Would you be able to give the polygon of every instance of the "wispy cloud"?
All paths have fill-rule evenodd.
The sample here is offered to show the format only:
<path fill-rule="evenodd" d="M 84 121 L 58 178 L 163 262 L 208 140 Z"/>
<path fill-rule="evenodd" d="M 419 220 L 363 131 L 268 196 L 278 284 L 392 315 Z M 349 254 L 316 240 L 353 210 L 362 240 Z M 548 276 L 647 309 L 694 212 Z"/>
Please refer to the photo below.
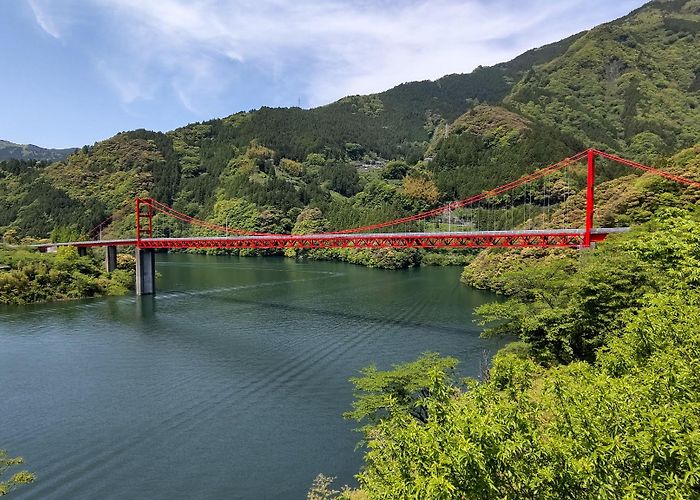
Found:
<path fill-rule="evenodd" d="M 102 40 L 89 49 L 99 70 L 125 103 L 148 99 L 167 89 L 194 113 L 207 98 L 256 87 L 254 82 L 271 85 L 290 96 L 303 95 L 305 104 L 320 105 L 348 94 L 377 92 L 406 81 L 438 78 L 444 74 L 469 71 L 479 64 L 491 64 L 507 59 L 531 47 L 553 41 L 611 17 L 609 2 L 602 0 L 533 0 L 525 3 L 512 0 L 408 0 L 404 1 L 334 0 L 256 0 L 63 0 L 60 7 L 93 12 L 95 22 L 105 25 L 95 31 Z M 40 27 L 57 39 L 68 26 L 62 21 L 56 0 L 28 0 Z M 640 4 L 639 0 L 616 1 L 616 16 Z"/>
<path fill-rule="evenodd" d="M 29 5 L 32 10 L 36 20 L 40 27 L 48 34 L 57 39 L 61 38 L 60 37 L 60 33 L 56 27 L 51 17 L 47 15 L 42 7 L 37 0 L 27 0 Z"/>

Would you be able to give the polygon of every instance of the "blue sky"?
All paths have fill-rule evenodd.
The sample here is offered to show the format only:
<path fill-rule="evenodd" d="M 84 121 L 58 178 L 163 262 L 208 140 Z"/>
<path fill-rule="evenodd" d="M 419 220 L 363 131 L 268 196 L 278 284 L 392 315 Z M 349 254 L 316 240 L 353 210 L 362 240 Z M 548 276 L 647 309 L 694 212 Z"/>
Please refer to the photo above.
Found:
<path fill-rule="evenodd" d="M 505 61 L 530 48 L 546 44 L 623 15 L 644 3 L 638 0 L 402 0 L 5 0 L 0 2 L 0 44 L 2 52 L 0 139 L 51 147 L 82 146 L 111 136 L 120 131 L 141 128 L 166 131 L 189 123 L 265 106 L 319 106 L 347 95 L 381 91 L 406 81 L 435 79 L 446 74 L 467 72 L 478 66 Z"/>

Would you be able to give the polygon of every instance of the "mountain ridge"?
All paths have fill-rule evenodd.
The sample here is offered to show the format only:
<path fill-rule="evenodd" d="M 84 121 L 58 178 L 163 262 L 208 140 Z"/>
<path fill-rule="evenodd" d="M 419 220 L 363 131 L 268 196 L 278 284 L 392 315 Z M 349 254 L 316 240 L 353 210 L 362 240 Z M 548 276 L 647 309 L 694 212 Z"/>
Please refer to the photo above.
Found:
<path fill-rule="evenodd" d="M 12 159 L 23 160 L 49 161 L 51 162 L 64 160 L 71 154 L 77 150 L 77 148 L 45 148 L 31 144 L 17 144 L 10 141 L 0 139 L 0 161 Z"/>

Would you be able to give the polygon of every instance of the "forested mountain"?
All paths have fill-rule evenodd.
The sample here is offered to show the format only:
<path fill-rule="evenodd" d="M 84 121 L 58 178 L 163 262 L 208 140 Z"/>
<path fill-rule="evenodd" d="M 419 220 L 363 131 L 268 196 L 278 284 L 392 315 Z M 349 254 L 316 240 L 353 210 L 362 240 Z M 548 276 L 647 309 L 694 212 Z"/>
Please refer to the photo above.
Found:
<path fill-rule="evenodd" d="M 21 145 L 0 139 L 0 160 L 16 159 L 21 160 L 59 161 L 66 159 L 71 154 L 76 150 L 76 148 L 56 149 L 49 149 L 43 148 L 30 144 Z"/>
<path fill-rule="evenodd" d="M 529 71 L 508 96 L 505 101 L 524 114 L 567 132 L 592 146 L 606 148 L 637 155 L 671 152 L 695 144 L 700 132 L 700 1 L 669 0 L 653 2 L 614 22 L 595 28 L 574 42 L 564 55 Z"/>
<path fill-rule="evenodd" d="M 479 67 L 471 73 L 449 75 L 437 80 L 406 83 L 379 94 L 348 96 L 328 105 L 308 110 L 297 108 L 264 108 L 250 113 L 239 113 L 224 119 L 205 123 L 212 128 L 210 134 L 238 147 L 246 147 L 253 139 L 273 149 L 281 156 L 300 161 L 310 153 L 318 152 L 337 157 L 347 156 L 358 160 L 364 155 L 387 158 L 404 157 L 413 162 L 420 159 L 432 134 L 441 123 L 450 122 L 480 102 L 498 103 L 509 93 L 515 83 L 533 66 L 549 62 L 566 51 L 575 40 L 579 38 L 580 34 L 540 48 L 528 51 L 509 62 L 489 67 Z"/>
<path fill-rule="evenodd" d="M 236 221 L 250 229 L 292 230 L 302 210 L 312 208 L 320 210 L 324 227 L 341 228 L 399 216 L 472 194 L 591 146 L 614 151 L 648 163 L 700 140 L 700 68 L 695 54 L 700 53 L 700 1 L 654 1 L 623 18 L 522 55 L 509 62 L 433 81 L 406 83 L 379 94 L 347 97 L 319 109 L 267 108 L 186 126 L 166 133 L 141 130 L 120 133 L 110 139 L 82 148 L 65 160 L 50 164 L 16 161 L 0 163 L 0 235 L 10 229 L 16 236 L 46 237 L 57 227 L 83 233 L 106 217 L 114 215 L 116 221 L 107 231 L 114 235 L 127 234 L 134 224 L 118 214 L 129 212 L 134 196 L 150 196 L 196 217 L 226 221 L 247 213 L 249 219 Z"/>
<path fill-rule="evenodd" d="M 436 145 L 428 168 L 433 172 L 438 189 L 452 199 L 461 199 L 517 178 L 537 165 L 545 166 L 586 148 L 582 142 L 561 132 L 555 127 L 539 123 L 500 106 L 479 105 L 461 116 L 450 125 Z"/>

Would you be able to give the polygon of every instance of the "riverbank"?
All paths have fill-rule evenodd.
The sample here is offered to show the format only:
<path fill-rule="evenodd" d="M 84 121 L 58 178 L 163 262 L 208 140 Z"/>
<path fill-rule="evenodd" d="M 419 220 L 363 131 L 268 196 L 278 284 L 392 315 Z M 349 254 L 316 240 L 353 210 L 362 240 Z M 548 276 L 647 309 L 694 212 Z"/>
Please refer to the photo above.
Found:
<path fill-rule="evenodd" d="M 126 255 L 119 256 L 117 269 L 111 273 L 107 273 L 96 259 L 90 256 L 81 257 L 74 247 L 60 247 L 57 253 L 40 253 L 24 248 L 16 248 L 0 247 L 0 304 L 14 305 L 75 299 L 109 295 L 124 295 L 133 290 L 135 277 L 133 257 Z"/>
<path fill-rule="evenodd" d="M 399 250 L 387 248 L 383 249 L 366 249 L 362 250 L 344 249 L 330 249 L 306 251 L 300 254 L 293 252 L 286 256 L 305 258 L 318 261 L 340 261 L 372 268 L 394 270 L 422 266 L 465 266 L 473 260 L 476 254 L 473 250 L 433 250 L 411 249 Z"/>
<path fill-rule="evenodd" d="M 0 247 L 0 304 L 24 304 L 57 301 L 102 296 L 127 294 L 135 289 L 135 259 L 129 254 L 118 254 L 118 267 L 113 273 L 106 273 L 100 261 L 91 252 L 81 258 L 75 249 L 70 247 L 60 247 L 57 253 L 40 253 L 27 248 L 9 247 Z M 444 250 L 428 251 L 416 249 L 401 250 L 389 249 L 363 250 L 337 249 L 288 252 L 285 257 L 299 260 L 344 262 L 372 268 L 395 270 L 421 266 L 463 266 L 474 260 L 475 254 L 467 251 Z M 219 250 L 192 250 L 184 253 L 207 254 L 249 257 L 283 257 L 282 252 L 223 252 Z"/>
<path fill-rule="evenodd" d="M 404 249 L 380 248 L 378 249 L 323 249 L 301 250 L 290 249 L 286 251 L 278 250 L 233 250 L 211 249 L 195 249 L 187 250 L 186 253 L 213 255 L 227 255 L 245 257 L 272 256 L 282 256 L 299 260 L 320 261 L 333 261 L 350 263 L 371 268 L 395 270 L 423 266 L 464 266 L 469 264 L 479 252 L 478 250 L 456 249 Z"/>

